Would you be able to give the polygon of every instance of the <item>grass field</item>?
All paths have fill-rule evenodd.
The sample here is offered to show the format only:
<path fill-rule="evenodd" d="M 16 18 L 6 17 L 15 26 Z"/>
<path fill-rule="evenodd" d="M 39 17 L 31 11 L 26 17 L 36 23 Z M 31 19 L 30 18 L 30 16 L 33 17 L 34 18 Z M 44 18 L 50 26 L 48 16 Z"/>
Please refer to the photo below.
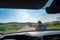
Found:
<path fill-rule="evenodd" d="M 60 25 L 56 25 L 54 26 L 47 26 L 47 29 L 60 29 Z"/>
<path fill-rule="evenodd" d="M 50 24 L 46 25 L 48 27 L 46 28 L 47 30 L 52 29 L 60 29 L 60 25 L 48 25 Z M 35 24 L 33 24 L 33 27 L 37 27 L 37 25 Z"/>
<path fill-rule="evenodd" d="M 15 32 L 25 26 L 25 24 L 19 24 L 15 25 L 9 24 L 0 24 L 0 33 L 6 33 Z M 49 26 L 48 24 L 47 29 L 60 29 L 60 25 L 54 25 L 56 26 L 50 25 Z M 36 24 L 32 27 L 36 27 L 37 25 Z"/>
<path fill-rule="evenodd" d="M 7 33 L 14 32 L 22 28 L 25 24 L 21 25 L 23 24 L 11 25 L 13 24 L 3 24 L 1 25 L 0 26 L 0 33 Z"/>

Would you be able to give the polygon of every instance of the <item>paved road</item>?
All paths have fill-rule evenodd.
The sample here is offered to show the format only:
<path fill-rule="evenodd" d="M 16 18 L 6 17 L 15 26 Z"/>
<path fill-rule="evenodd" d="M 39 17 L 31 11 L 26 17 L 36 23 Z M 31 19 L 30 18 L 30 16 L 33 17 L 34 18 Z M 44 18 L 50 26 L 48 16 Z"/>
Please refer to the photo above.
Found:
<path fill-rule="evenodd" d="M 36 30 L 36 28 L 34 27 L 30 27 L 27 25 L 25 26 L 17 31 L 17 32 L 28 31 L 32 30 Z"/>

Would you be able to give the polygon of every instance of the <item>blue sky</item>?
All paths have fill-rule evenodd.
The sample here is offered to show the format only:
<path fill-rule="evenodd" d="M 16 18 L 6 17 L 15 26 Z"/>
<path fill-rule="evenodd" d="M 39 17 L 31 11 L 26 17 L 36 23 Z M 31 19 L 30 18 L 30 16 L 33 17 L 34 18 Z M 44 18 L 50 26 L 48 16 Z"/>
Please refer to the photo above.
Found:
<path fill-rule="evenodd" d="M 33 10 L 21 9 L 2 9 L 1 7 L 0 12 L 0 22 L 5 22 L 3 23 L 12 22 L 33 22 L 42 21 L 43 23 L 46 22 L 56 21 L 56 20 L 60 21 L 60 20 L 56 18 L 59 17 L 60 17 L 60 14 L 47 14 L 45 9 Z"/>

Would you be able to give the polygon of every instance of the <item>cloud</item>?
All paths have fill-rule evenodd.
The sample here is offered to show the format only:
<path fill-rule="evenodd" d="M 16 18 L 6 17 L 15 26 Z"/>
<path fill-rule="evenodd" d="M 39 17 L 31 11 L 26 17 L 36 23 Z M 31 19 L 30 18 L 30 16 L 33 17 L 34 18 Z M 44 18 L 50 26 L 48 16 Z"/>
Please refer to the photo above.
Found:
<path fill-rule="evenodd" d="M 33 22 L 42 21 L 44 23 L 45 22 L 49 22 L 57 20 L 56 17 L 60 15 L 50 15 L 45 12 L 45 10 L 40 10 L 42 11 L 37 10 L 39 11 L 33 11 L 32 9 L 32 13 L 30 10 L 19 10 L 17 11 L 16 12 L 16 17 L 17 19 L 16 20 L 20 22 Z"/>
<path fill-rule="evenodd" d="M 33 14 L 29 14 L 31 13 L 27 11 L 29 10 L 22 10 L 20 11 L 15 11 L 16 13 L 16 20 L 20 21 L 21 22 L 36 22 L 38 19 L 36 17 L 30 16 Z"/>
<path fill-rule="evenodd" d="M 53 14 L 51 15 L 53 19 L 54 17 L 55 19 L 55 20 L 59 21 L 60 14 Z"/>

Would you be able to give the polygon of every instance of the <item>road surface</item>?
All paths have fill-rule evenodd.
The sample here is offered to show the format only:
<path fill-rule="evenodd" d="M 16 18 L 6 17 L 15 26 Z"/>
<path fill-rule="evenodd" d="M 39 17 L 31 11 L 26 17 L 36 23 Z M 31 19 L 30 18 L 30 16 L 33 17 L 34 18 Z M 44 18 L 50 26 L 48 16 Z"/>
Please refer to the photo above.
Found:
<path fill-rule="evenodd" d="M 27 31 L 36 30 L 36 28 L 35 27 L 31 27 L 27 25 L 22 28 L 16 31 L 18 32 Z"/>

